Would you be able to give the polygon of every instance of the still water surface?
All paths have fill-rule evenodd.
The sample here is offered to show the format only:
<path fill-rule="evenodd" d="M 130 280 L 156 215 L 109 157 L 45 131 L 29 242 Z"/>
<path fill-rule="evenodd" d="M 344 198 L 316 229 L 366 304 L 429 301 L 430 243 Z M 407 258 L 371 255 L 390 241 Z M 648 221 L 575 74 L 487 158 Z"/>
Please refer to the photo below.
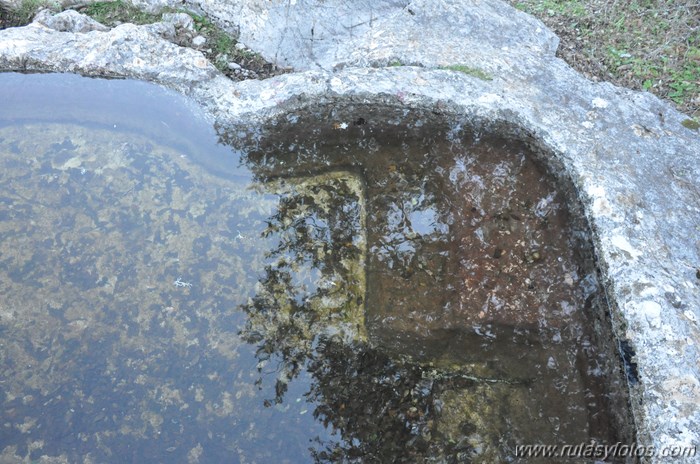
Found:
<path fill-rule="evenodd" d="M 620 406 L 624 404 L 616 360 L 599 343 L 595 307 L 598 287 L 586 261 L 587 232 L 568 212 L 566 201 L 524 144 L 472 132 L 433 115 L 378 105 L 332 106 L 289 114 L 261 127 L 216 134 L 181 97 L 145 83 L 88 79 L 74 76 L 1 74 L 0 83 L 0 265 L 0 457 L 59 462 L 514 462 L 515 445 L 619 441 Z"/>

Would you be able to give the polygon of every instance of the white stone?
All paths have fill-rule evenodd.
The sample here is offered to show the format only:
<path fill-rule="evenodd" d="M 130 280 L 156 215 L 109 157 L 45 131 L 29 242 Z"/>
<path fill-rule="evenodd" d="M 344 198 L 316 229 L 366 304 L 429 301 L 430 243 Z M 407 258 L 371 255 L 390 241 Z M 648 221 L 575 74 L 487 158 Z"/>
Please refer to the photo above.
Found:
<path fill-rule="evenodd" d="M 589 188 L 589 194 L 593 200 L 592 209 L 594 213 L 598 216 L 612 216 L 612 209 L 606 197 L 605 187 L 601 186 L 596 186 Z"/>
<path fill-rule="evenodd" d="M 203 46 L 206 42 L 206 38 L 200 35 L 198 35 L 192 39 L 192 42 L 193 46 L 198 47 L 199 47 Z"/>
<path fill-rule="evenodd" d="M 633 258 L 637 258 L 643 254 L 631 245 L 627 239 L 627 238 L 621 235 L 616 235 L 611 238 L 611 242 L 614 246 L 630 255 Z"/>
<path fill-rule="evenodd" d="M 657 302 L 648 300 L 643 302 L 639 305 L 639 309 L 644 316 L 648 323 L 653 327 L 657 328 L 661 327 L 661 312 L 662 308 Z"/>
<path fill-rule="evenodd" d="M 591 105 L 595 108 L 599 108 L 601 109 L 606 108 L 609 106 L 609 102 L 601 98 L 596 98 L 592 99 Z"/>

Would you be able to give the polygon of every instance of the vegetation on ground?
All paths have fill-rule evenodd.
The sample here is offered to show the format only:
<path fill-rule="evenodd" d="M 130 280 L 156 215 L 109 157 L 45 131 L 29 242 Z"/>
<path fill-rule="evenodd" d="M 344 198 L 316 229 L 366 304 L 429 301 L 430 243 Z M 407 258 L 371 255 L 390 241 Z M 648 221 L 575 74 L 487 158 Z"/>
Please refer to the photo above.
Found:
<path fill-rule="evenodd" d="M 106 1 L 90 3 L 78 10 L 94 19 L 102 24 L 111 27 L 124 23 L 130 23 L 140 25 L 153 23 L 159 21 L 163 15 L 155 14 L 145 12 L 135 7 L 131 3 L 121 0 Z"/>
<path fill-rule="evenodd" d="M 124 0 L 114 0 L 92 3 L 78 10 L 101 23 L 111 27 L 127 22 L 138 24 L 147 24 L 156 22 L 161 20 L 164 13 L 180 12 L 188 14 L 193 20 L 195 32 L 206 39 L 205 46 L 201 47 L 201 51 L 221 72 L 235 79 L 268 77 L 279 73 L 275 66 L 269 63 L 258 55 L 244 47 L 238 47 L 236 38 L 213 23 L 205 17 L 188 10 L 182 9 L 178 10 L 167 8 L 157 14 L 145 13 Z M 182 45 L 189 45 L 186 39 L 178 41 Z M 230 68 L 229 63 L 236 63 L 239 67 Z"/>
<path fill-rule="evenodd" d="M 680 110 L 696 118 L 700 119 L 700 0 L 507 0 L 514 6 L 539 18 L 561 38 L 558 55 L 580 72 L 592 79 L 611 82 L 617 85 L 651 92 L 662 98 L 673 101 Z"/>
<path fill-rule="evenodd" d="M 58 11 L 60 7 L 58 2 L 53 0 L 24 0 L 16 7 L 12 7 L 9 2 L 0 0 L 0 29 L 22 26 L 30 23 L 37 12 L 47 8 Z"/>

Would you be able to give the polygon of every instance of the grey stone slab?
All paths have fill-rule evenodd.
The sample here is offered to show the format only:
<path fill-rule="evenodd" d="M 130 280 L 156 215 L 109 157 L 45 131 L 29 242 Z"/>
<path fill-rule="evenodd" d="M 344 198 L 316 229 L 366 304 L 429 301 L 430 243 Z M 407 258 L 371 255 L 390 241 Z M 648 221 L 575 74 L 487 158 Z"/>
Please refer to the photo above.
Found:
<path fill-rule="evenodd" d="M 73 10 L 68 10 L 55 14 L 49 10 L 42 10 L 35 16 L 34 21 L 42 24 L 49 28 L 62 32 L 76 32 L 83 33 L 95 30 L 100 31 L 108 31 L 109 28 L 94 20 Z"/>

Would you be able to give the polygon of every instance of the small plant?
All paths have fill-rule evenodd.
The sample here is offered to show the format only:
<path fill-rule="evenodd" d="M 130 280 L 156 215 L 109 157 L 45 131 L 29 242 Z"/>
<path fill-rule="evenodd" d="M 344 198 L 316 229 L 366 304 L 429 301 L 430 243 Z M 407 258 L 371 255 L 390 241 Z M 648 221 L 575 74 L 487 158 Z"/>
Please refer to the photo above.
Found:
<path fill-rule="evenodd" d="M 208 48 L 206 53 L 217 68 L 223 72 L 228 71 L 228 64 L 230 60 L 238 61 L 240 51 L 235 48 L 236 40 L 205 17 L 188 11 L 183 11 L 193 18 L 195 30 L 201 35 L 207 37 Z"/>
<path fill-rule="evenodd" d="M 486 72 L 481 69 L 472 67 L 465 65 L 459 64 L 455 64 L 457 65 L 452 65 L 440 67 L 439 69 L 448 70 L 459 72 L 478 78 L 482 80 L 489 81 L 493 80 L 493 77 Z"/>
<path fill-rule="evenodd" d="M 396 59 L 392 60 L 388 63 L 389 68 L 390 67 L 398 67 L 403 66 L 403 64 L 400 60 Z"/>
<path fill-rule="evenodd" d="M 690 63 L 686 63 L 682 69 L 672 71 L 669 86 L 671 90 L 667 96 L 680 105 L 693 95 L 700 95 L 700 65 Z"/>

